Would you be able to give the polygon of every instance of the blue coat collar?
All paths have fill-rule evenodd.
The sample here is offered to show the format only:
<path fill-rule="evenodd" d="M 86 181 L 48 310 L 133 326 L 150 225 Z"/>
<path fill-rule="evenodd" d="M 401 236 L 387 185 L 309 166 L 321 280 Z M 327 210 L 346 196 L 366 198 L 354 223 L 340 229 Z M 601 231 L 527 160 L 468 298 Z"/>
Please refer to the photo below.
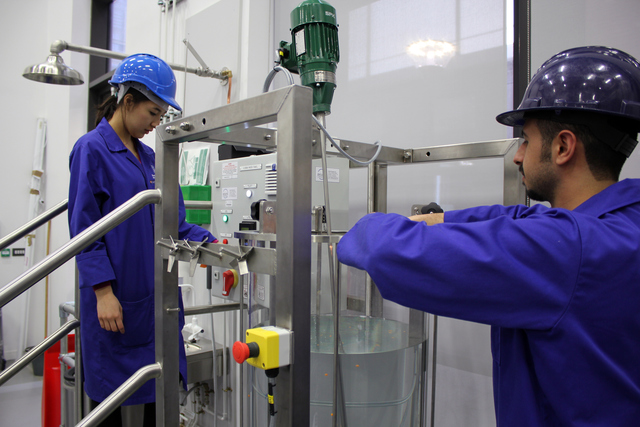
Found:
<path fill-rule="evenodd" d="M 609 186 L 604 190 L 585 201 L 574 210 L 577 212 L 592 215 L 596 217 L 600 217 L 608 213 L 632 204 L 640 202 L 640 179 L 626 179 Z"/>
<path fill-rule="evenodd" d="M 129 151 L 115 131 L 106 119 L 107 118 L 103 118 L 96 128 L 96 130 L 104 139 L 106 147 L 112 152 L 124 152 L 129 153 Z M 149 162 L 153 165 L 153 150 L 138 139 L 134 139 L 138 152 L 142 159 L 144 157 L 150 158 Z M 137 161 L 131 152 L 131 157 Z"/>

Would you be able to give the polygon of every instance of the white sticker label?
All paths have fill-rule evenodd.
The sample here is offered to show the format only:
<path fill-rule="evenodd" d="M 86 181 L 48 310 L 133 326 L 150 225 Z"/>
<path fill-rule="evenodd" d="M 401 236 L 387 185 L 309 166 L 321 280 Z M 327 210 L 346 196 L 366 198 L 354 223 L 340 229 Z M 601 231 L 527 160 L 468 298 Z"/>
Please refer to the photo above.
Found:
<path fill-rule="evenodd" d="M 226 233 L 220 232 L 222 233 L 219 233 L 221 237 L 232 238 L 233 236 L 233 234 L 231 233 Z"/>
<path fill-rule="evenodd" d="M 265 300 L 265 287 L 261 285 L 257 285 L 257 298 L 263 301 Z"/>
<path fill-rule="evenodd" d="M 222 179 L 233 179 L 237 178 L 238 172 L 238 162 L 227 162 L 222 164 Z"/>
<path fill-rule="evenodd" d="M 226 188 L 222 188 L 222 200 L 236 200 L 238 196 L 238 192 L 237 187 L 230 187 Z"/>
<path fill-rule="evenodd" d="M 257 189 L 257 184 L 244 184 L 243 187 L 245 189 Z"/>
<path fill-rule="evenodd" d="M 301 30 L 295 33 L 295 37 L 296 55 L 298 56 L 302 55 L 306 53 L 306 47 L 304 30 Z"/>
<path fill-rule="evenodd" d="M 262 168 L 262 164 L 256 164 L 252 165 L 241 166 L 239 171 L 244 171 L 261 170 Z"/>
<path fill-rule="evenodd" d="M 340 169 L 328 168 L 328 182 L 333 183 L 339 183 L 340 181 Z M 322 167 L 316 167 L 316 170 L 315 179 L 318 183 L 323 181 L 323 172 Z"/>

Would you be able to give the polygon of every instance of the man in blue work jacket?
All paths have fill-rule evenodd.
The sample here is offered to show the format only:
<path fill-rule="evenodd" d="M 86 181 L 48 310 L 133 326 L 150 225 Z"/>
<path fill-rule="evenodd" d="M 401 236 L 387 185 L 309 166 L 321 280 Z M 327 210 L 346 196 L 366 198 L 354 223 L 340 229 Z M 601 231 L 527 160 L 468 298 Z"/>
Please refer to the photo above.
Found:
<path fill-rule="evenodd" d="M 407 218 L 398 215 L 376 213 L 363 217 L 339 242 L 337 252 L 340 262 L 368 271 L 385 299 L 435 314 L 492 325 L 493 382 L 496 415 L 498 426 L 640 426 L 640 188 L 640 180 L 618 180 L 622 165 L 635 147 L 640 124 L 640 63 L 620 50 L 600 47 L 583 47 L 563 51 L 545 62 L 532 79 L 519 108 L 499 115 L 496 120 L 508 126 L 522 126 L 524 141 L 513 159 L 523 174 L 523 182 L 531 199 L 549 202 L 551 206 L 489 206 Z"/>

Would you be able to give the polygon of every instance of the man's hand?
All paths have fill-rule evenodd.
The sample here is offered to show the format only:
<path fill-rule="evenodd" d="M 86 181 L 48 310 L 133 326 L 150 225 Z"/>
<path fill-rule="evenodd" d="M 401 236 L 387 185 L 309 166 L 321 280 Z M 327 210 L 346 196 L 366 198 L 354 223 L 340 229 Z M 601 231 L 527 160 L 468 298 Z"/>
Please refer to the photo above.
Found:
<path fill-rule="evenodd" d="M 432 225 L 439 224 L 444 222 L 444 213 L 433 213 L 429 214 L 414 215 L 407 218 L 414 221 L 419 222 L 423 221 L 427 223 L 427 225 Z"/>
<path fill-rule="evenodd" d="M 117 298 L 113 293 L 111 285 L 107 285 L 95 290 L 97 301 L 97 313 L 100 324 L 102 328 L 108 331 L 117 332 L 124 334 L 125 330 L 123 322 L 123 317 L 122 308 Z"/>

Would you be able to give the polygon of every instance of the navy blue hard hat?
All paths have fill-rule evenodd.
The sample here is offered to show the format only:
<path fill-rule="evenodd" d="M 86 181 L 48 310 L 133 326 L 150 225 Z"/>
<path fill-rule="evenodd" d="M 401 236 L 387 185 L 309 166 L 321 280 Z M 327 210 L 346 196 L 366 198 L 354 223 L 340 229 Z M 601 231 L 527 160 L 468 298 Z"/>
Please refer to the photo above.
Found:
<path fill-rule="evenodd" d="M 588 46 L 575 48 L 563 51 L 555 55 L 544 63 L 531 79 L 521 103 L 517 109 L 500 114 L 496 118 L 499 123 L 509 126 L 523 126 L 525 114 L 550 112 L 562 117 L 564 111 L 583 112 L 590 112 L 586 117 L 605 116 L 609 119 L 613 118 L 623 124 L 624 128 L 631 131 L 640 131 L 640 65 L 635 58 L 621 50 L 598 46 Z"/>

